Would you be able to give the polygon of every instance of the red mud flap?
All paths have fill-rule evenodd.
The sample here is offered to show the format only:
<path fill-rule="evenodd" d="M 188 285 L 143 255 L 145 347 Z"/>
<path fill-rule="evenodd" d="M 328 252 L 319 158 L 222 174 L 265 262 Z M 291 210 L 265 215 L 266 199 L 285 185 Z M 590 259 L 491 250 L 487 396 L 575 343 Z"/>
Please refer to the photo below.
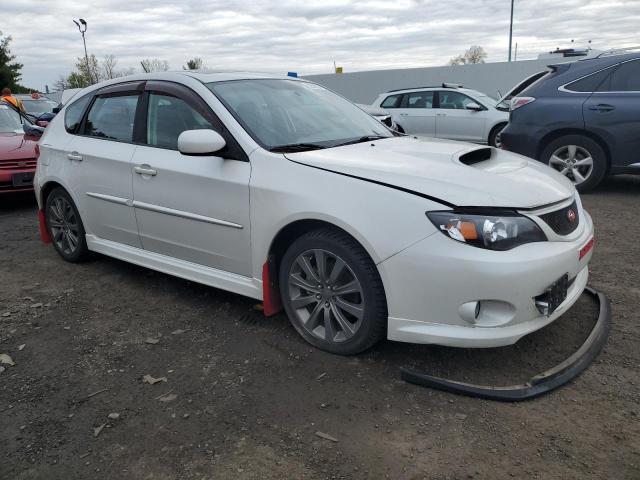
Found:
<path fill-rule="evenodd" d="M 543 395 L 569 382 L 581 374 L 593 361 L 598 355 L 606 343 L 611 326 L 611 313 L 610 302 L 604 295 L 587 286 L 584 291 L 599 301 L 599 315 L 595 326 L 582 346 L 566 360 L 554 367 L 533 377 L 526 383 L 518 385 L 504 386 L 485 386 L 445 379 L 415 372 L 403 367 L 401 369 L 401 378 L 410 383 L 453 393 L 474 397 L 499 401 L 512 402 L 527 400 Z"/>
<path fill-rule="evenodd" d="M 276 314 L 282 310 L 282 308 L 279 290 L 275 281 L 277 277 L 275 270 L 275 262 L 273 256 L 269 256 L 268 261 L 263 266 L 262 278 L 263 284 L 263 314 L 268 317 Z"/>
<path fill-rule="evenodd" d="M 49 244 L 53 242 L 52 241 L 47 228 L 46 223 L 45 215 L 43 210 L 39 209 L 38 212 L 39 229 L 41 241 L 45 244 Z"/>

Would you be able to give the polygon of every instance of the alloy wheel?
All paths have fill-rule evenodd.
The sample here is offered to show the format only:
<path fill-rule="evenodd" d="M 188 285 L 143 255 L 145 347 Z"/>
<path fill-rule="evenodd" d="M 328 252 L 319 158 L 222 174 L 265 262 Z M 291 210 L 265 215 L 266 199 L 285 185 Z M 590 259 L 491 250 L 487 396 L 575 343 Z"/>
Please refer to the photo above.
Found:
<path fill-rule="evenodd" d="M 49 207 L 49 215 L 47 221 L 50 228 L 53 240 L 60 251 L 67 255 L 72 255 L 78 247 L 79 239 L 79 226 L 77 217 L 74 209 L 70 202 L 65 198 L 61 196 L 57 196 L 53 201 Z"/>
<path fill-rule="evenodd" d="M 573 181 L 574 184 L 578 185 L 586 181 L 592 174 L 594 165 L 594 161 L 590 153 L 583 147 L 576 145 L 565 145 L 555 150 L 552 154 L 549 160 L 549 165 Z"/>
<path fill-rule="evenodd" d="M 351 339 L 361 327 L 365 309 L 362 285 L 351 268 L 338 256 L 326 250 L 320 249 L 311 249 L 300 254 L 291 265 L 288 276 L 289 302 L 300 325 L 308 332 L 319 339 L 332 343 L 340 343 Z"/>

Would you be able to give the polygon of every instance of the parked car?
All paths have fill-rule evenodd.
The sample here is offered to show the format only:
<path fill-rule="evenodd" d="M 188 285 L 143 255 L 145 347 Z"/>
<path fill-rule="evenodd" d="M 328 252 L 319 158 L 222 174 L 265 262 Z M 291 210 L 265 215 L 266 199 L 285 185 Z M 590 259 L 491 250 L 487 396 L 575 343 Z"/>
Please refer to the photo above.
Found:
<path fill-rule="evenodd" d="M 391 91 L 381 94 L 372 105 L 389 111 L 400 132 L 442 138 L 482 143 L 487 143 L 492 146 L 499 146 L 499 133 L 508 123 L 508 112 L 497 107 L 498 101 L 478 91 L 447 83 L 443 83 L 440 87 L 424 87 Z"/>
<path fill-rule="evenodd" d="M 33 127 L 17 110 L 5 102 L 0 102 L 0 195 L 33 190 L 33 181 L 36 165 L 36 145 L 39 138 L 39 131 Z M 24 132 L 26 128 L 29 133 Z"/>
<path fill-rule="evenodd" d="M 583 192 L 597 186 L 607 174 L 640 173 L 640 76 L 640 53 L 614 54 L 610 54 L 569 63 L 551 65 L 546 73 L 512 99 L 509 126 L 502 132 L 503 148 L 537 159 L 564 174 Z"/>
<path fill-rule="evenodd" d="M 360 108 L 373 117 L 393 130 L 397 130 L 397 126 L 393 120 L 391 114 L 385 110 L 378 107 L 374 107 L 370 105 L 360 104 L 355 104 Z"/>
<path fill-rule="evenodd" d="M 39 94 L 18 94 L 13 95 L 22 102 L 26 113 L 33 122 L 49 122 L 55 115 L 54 110 L 58 105 L 57 103 Z M 46 127 L 46 123 L 41 125 Z"/>
<path fill-rule="evenodd" d="M 49 125 L 42 137 L 35 184 L 43 239 L 50 239 L 63 260 L 79 262 L 92 251 L 264 301 L 264 313 L 271 316 L 283 307 L 296 330 L 311 344 L 330 352 L 348 355 L 363 351 L 385 336 L 392 340 L 469 347 L 490 347 L 510 344 L 555 320 L 572 306 L 586 286 L 594 226 L 571 182 L 557 172 L 533 160 L 493 148 L 396 134 L 348 101 L 318 85 L 298 78 L 226 73 L 185 72 L 144 74 L 102 82 L 80 92 Z"/>

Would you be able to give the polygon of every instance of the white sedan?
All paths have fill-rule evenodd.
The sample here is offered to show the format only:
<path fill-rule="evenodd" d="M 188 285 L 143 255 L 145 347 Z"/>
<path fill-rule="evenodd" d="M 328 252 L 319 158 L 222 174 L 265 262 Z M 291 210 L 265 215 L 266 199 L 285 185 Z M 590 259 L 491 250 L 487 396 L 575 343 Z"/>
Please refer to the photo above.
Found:
<path fill-rule="evenodd" d="M 575 303 L 587 282 L 594 226 L 570 180 L 544 165 L 505 151 L 463 143 L 411 138 L 393 132 L 354 105 L 317 84 L 298 79 L 241 74 L 206 74 L 187 72 L 143 74 L 100 83 L 78 93 L 47 128 L 41 140 L 35 185 L 43 240 L 50 241 L 65 261 L 78 262 L 92 251 L 263 301 L 267 316 L 284 309 L 295 329 L 310 343 L 329 352 L 353 355 L 384 339 L 467 347 L 489 347 L 509 344 L 555 320 Z"/>

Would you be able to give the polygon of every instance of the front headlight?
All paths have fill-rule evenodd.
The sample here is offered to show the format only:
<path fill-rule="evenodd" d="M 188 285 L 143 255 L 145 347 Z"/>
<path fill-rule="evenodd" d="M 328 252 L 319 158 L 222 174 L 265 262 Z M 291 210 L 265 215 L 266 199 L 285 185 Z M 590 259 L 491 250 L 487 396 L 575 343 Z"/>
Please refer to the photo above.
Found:
<path fill-rule="evenodd" d="M 546 236 L 537 224 L 530 219 L 515 212 L 506 211 L 495 214 L 463 213 L 450 211 L 425 212 L 431 222 L 444 234 L 457 241 L 481 248 L 503 251 L 508 250 L 520 245 L 533 242 L 547 241 Z"/>

